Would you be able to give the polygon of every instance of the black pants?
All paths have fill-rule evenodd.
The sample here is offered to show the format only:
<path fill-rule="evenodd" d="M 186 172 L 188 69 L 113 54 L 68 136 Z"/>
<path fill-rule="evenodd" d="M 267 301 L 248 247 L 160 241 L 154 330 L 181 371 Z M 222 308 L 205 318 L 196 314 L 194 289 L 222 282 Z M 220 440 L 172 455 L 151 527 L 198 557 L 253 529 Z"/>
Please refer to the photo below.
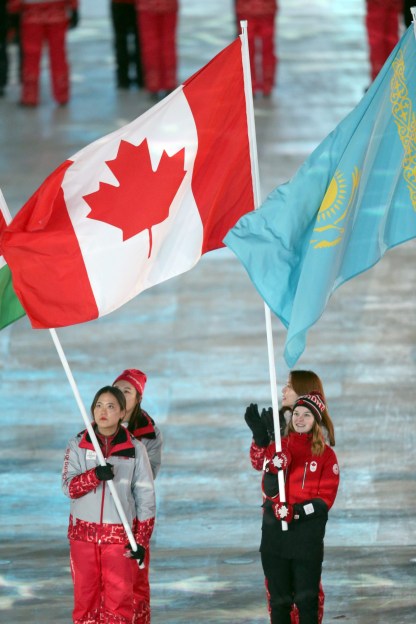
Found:
<path fill-rule="evenodd" d="M 116 62 L 116 71 L 117 85 L 120 87 L 127 87 L 134 82 L 139 86 L 143 86 L 143 72 L 141 60 L 140 47 L 135 6 L 131 4 L 117 3 L 111 3 L 111 11 L 114 34 L 114 42 Z"/>
<path fill-rule="evenodd" d="M 261 552 L 263 570 L 267 581 L 267 585 L 270 596 L 271 618 L 271 624 L 291 624 L 290 611 L 294 602 L 298 607 L 300 624 L 318 624 L 318 606 L 319 586 L 322 568 L 322 559 L 284 559 L 267 552 Z"/>
<path fill-rule="evenodd" d="M 8 67 L 7 44 L 7 16 L 5 8 L 5 2 L 1 3 L 0 20 L 0 89 L 2 89 L 6 86 L 8 77 Z"/>

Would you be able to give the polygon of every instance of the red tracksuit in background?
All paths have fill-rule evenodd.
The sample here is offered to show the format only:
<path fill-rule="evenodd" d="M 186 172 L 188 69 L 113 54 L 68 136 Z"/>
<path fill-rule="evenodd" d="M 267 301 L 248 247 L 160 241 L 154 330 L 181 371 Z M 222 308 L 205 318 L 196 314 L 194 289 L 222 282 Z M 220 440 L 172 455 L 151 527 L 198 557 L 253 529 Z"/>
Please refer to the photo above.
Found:
<path fill-rule="evenodd" d="M 374 80 L 390 54 L 399 40 L 399 16 L 401 16 L 403 9 L 403 0 L 367 0 L 366 24 L 368 37 L 370 68 L 371 66 L 371 79 Z"/>
<path fill-rule="evenodd" d="M 171 91 L 177 87 L 177 66 L 176 33 L 178 10 L 178 0 L 136 0 L 136 8 L 137 12 L 146 89 L 153 94 L 159 94 Z"/>
<path fill-rule="evenodd" d="M 275 54 L 275 20 L 278 8 L 277 0 L 236 0 L 235 6 L 238 21 L 243 20 L 248 20 L 248 28 L 247 33 L 249 48 L 253 93 L 262 92 L 265 97 L 270 95 L 274 85 L 277 62 L 277 58 Z"/>
<path fill-rule="evenodd" d="M 37 106 L 39 97 L 39 87 L 40 65 L 43 43 L 48 42 L 53 97 L 59 104 L 64 105 L 69 101 L 69 70 L 66 51 L 66 33 L 68 28 L 71 12 L 77 9 L 78 0 L 9 0 L 9 9 L 11 13 L 21 13 L 20 32 L 23 59 L 22 70 L 22 85 L 21 104 L 31 106 Z"/>

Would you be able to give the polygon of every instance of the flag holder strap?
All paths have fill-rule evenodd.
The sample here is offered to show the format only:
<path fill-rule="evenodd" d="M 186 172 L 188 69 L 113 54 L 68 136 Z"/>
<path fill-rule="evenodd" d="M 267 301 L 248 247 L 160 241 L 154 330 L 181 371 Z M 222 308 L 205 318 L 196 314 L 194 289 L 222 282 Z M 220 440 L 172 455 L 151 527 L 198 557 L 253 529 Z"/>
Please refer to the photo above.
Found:
<path fill-rule="evenodd" d="M 260 183 L 255 125 L 253 97 L 249 53 L 247 33 L 247 21 L 244 20 L 240 22 L 242 32 L 241 36 L 242 44 L 242 57 L 247 118 L 248 132 L 250 147 L 250 152 L 255 208 L 259 207 L 261 203 Z M 270 308 L 264 303 L 268 356 L 270 380 L 275 438 L 276 451 L 281 452 L 281 442 L 279 412 L 275 363 L 274 354 L 271 315 Z M 282 503 L 286 502 L 284 474 L 284 470 L 278 470 L 279 499 Z M 282 530 L 288 530 L 288 523 L 282 519 Z"/>

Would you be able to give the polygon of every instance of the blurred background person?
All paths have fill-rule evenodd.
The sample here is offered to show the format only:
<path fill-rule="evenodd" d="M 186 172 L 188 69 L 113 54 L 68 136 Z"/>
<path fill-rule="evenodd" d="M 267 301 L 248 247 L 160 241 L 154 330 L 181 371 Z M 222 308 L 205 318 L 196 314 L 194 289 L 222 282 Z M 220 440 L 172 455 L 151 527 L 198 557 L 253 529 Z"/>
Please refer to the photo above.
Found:
<path fill-rule="evenodd" d="M 136 7 L 138 14 L 138 23 L 144 73 L 145 86 L 148 92 L 156 99 L 160 99 L 177 87 L 177 49 L 176 36 L 179 6 L 178 0 L 136 0 Z"/>
<path fill-rule="evenodd" d="M 4 95 L 6 84 L 7 86 L 8 72 L 8 63 L 7 46 L 8 24 L 7 0 L 0 0 L 0 98 Z"/>
<path fill-rule="evenodd" d="M 253 93 L 261 93 L 266 97 L 270 97 L 275 81 L 275 76 L 277 64 L 277 57 L 275 53 L 275 21 L 278 8 L 277 0 L 235 0 L 235 7 L 238 23 L 242 20 L 248 20 L 248 28 L 247 33 L 249 48 Z"/>
<path fill-rule="evenodd" d="M 390 54 L 399 40 L 399 29 L 400 17 L 403 11 L 403 0 L 366 0 L 366 23 L 369 51 L 369 56 L 371 75 L 371 80 L 374 80 Z"/>
<path fill-rule="evenodd" d="M 144 86 L 143 74 L 137 20 L 135 4 L 135 0 L 111 0 L 111 14 L 114 37 L 114 49 L 116 65 L 116 81 L 118 89 L 128 89 L 132 84 L 136 84 L 140 88 Z"/>
<path fill-rule="evenodd" d="M 69 68 L 66 49 L 66 35 L 68 27 L 73 28 L 78 25 L 78 0 L 9 0 L 9 10 L 12 15 L 20 15 L 20 33 L 22 56 L 22 87 L 20 104 L 24 106 L 37 106 L 39 99 L 39 84 L 42 50 L 44 42 L 48 44 L 53 97 L 59 105 L 66 105 L 69 99 Z"/>

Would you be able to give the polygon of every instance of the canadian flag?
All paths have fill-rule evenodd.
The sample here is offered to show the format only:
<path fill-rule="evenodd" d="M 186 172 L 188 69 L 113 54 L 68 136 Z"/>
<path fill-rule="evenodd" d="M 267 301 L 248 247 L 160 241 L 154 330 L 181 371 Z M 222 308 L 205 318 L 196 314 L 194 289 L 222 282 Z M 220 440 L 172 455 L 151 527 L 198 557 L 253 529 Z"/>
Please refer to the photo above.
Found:
<path fill-rule="evenodd" d="M 243 71 L 241 40 L 237 39 L 170 95 L 131 123 L 87 146 L 57 168 L 20 210 L 2 236 L 1 249 L 12 273 L 14 289 L 35 328 L 61 327 L 87 321 L 108 314 L 144 290 L 192 268 L 203 253 L 223 246 L 222 240 L 242 215 L 254 209 L 254 203 Z"/>

